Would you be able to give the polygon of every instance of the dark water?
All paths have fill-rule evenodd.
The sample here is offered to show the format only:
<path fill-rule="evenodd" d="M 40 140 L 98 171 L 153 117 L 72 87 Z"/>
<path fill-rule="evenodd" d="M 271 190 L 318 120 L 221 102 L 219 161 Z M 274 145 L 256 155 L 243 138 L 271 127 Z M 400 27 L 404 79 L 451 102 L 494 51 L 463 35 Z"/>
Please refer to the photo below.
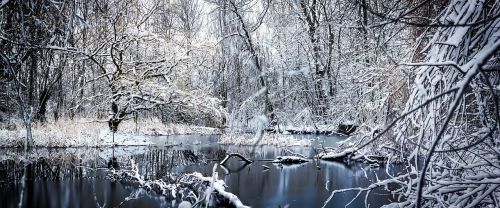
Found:
<path fill-rule="evenodd" d="M 234 158 L 229 160 L 224 167 L 218 167 L 219 177 L 224 180 L 227 186 L 226 190 L 238 196 L 244 204 L 254 207 L 321 207 L 330 195 L 332 190 L 354 187 L 365 187 L 377 179 L 387 178 L 386 167 L 373 168 L 363 164 L 345 165 L 337 162 L 312 161 L 298 165 L 278 165 L 268 161 L 276 156 L 297 153 L 313 158 L 314 149 L 322 146 L 334 146 L 343 138 L 334 136 L 322 137 L 310 136 L 306 138 L 313 140 L 313 147 L 287 147 L 257 146 L 252 155 L 252 147 L 240 146 L 217 145 L 217 136 L 191 136 L 154 137 L 158 146 L 150 147 L 81 148 L 36 149 L 27 154 L 15 149 L 0 149 L 0 178 L 0 207 L 17 207 L 23 196 L 23 207 L 174 207 L 180 202 L 131 184 L 110 180 L 106 175 L 109 159 L 115 156 L 120 167 L 125 169 L 130 167 L 131 160 L 136 162 L 140 173 L 146 180 L 163 178 L 172 173 L 190 173 L 196 171 L 206 176 L 212 175 L 213 166 L 223 158 L 226 152 L 237 152 L 247 156 L 256 162 L 248 165 Z M 371 191 L 366 200 L 370 207 L 379 207 L 395 200 L 393 196 L 382 190 Z M 348 192 L 335 195 L 326 207 L 345 207 L 359 192 Z M 365 194 L 362 193 L 349 207 L 365 207 Z M 26 167 L 23 163 L 25 155 L 30 162 Z M 389 174 L 394 174 L 395 168 L 388 168 Z M 26 180 L 22 180 L 26 172 Z"/>

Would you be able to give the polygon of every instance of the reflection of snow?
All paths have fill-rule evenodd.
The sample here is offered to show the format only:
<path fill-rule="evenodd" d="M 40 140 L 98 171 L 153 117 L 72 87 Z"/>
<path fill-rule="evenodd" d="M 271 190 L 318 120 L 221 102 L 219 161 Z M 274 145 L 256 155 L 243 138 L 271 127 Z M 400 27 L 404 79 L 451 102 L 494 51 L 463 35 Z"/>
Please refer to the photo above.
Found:
<path fill-rule="evenodd" d="M 216 135 L 173 135 L 169 136 L 163 136 L 149 137 L 150 141 L 156 145 L 159 146 L 173 146 L 184 145 L 201 146 L 213 144 L 216 144 L 218 140 L 218 136 Z"/>
<path fill-rule="evenodd" d="M 305 166 L 301 163 L 302 164 L 285 164 L 277 163 L 273 163 L 277 169 L 278 168 L 284 170 L 294 170 L 298 168 L 302 168 Z"/>
<path fill-rule="evenodd" d="M 126 147 L 106 148 L 99 149 L 101 150 L 98 154 L 100 158 L 107 160 L 114 156 L 114 157 L 121 158 L 126 158 L 135 155 L 143 154 L 149 151 L 150 149 L 149 147 L 143 146 L 128 146 L 130 147 Z"/>

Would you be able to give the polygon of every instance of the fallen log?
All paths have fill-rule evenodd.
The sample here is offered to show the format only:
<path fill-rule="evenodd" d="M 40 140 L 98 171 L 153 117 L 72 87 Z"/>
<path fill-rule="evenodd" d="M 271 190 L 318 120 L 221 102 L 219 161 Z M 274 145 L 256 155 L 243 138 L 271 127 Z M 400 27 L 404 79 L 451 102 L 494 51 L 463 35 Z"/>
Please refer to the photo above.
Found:
<path fill-rule="evenodd" d="M 378 164 L 380 165 L 386 162 L 388 157 L 376 155 L 370 155 L 358 154 L 356 153 L 358 152 L 353 149 L 347 149 L 339 153 L 335 153 L 331 152 L 328 153 L 324 152 L 317 155 L 316 154 L 316 158 L 327 161 L 334 161 L 343 163 L 348 164 L 351 162 L 365 162 L 371 164 Z"/>

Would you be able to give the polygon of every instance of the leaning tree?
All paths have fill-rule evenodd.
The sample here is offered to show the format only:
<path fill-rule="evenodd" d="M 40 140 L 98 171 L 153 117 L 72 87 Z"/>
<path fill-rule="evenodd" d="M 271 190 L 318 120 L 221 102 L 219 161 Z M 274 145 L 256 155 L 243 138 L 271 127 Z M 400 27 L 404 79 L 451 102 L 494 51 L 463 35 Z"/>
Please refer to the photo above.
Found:
<path fill-rule="evenodd" d="M 500 186 L 499 182 L 500 174 L 500 116 L 499 112 L 500 58 L 500 4 L 496 1 L 468 0 L 452 0 L 435 19 L 427 23 L 422 23 L 409 16 L 386 16 L 387 21 L 396 21 L 427 28 L 417 43 L 416 49 L 423 49 L 418 52 L 422 58 L 417 58 L 411 63 L 401 64 L 403 68 L 410 70 L 413 82 L 404 112 L 378 134 L 362 137 L 352 145 L 346 145 L 347 151 L 335 154 L 326 154 L 326 157 L 353 157 L 371 159 L 362 153 L 374 152 L 383 153 L 388 157 L 388 163 L 397 160 L 406 164 L 407 173 L 393 176 L 385 180 L 378 180 L 368 187 L 334 191 L 332 195 L 344 191 L 369 192 L 377 188 L 384 188 L 400 196 L 401 201 L 386 205 L 390 207 L 434 207 L 438 206 L 467 207 L 500 206 Z"/>

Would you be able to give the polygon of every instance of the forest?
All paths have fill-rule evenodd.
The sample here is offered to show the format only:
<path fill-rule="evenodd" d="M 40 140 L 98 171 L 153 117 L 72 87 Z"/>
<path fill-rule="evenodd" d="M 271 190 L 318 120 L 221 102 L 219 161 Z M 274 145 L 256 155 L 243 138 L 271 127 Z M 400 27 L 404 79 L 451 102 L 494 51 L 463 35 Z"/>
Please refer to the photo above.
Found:
<path fill-rule="evenodd" d="M 500 2 L 492 0 L 144 0 L 0 0 L 0 200 L 0 207 L 441 207 L 500 207 Z"/>

